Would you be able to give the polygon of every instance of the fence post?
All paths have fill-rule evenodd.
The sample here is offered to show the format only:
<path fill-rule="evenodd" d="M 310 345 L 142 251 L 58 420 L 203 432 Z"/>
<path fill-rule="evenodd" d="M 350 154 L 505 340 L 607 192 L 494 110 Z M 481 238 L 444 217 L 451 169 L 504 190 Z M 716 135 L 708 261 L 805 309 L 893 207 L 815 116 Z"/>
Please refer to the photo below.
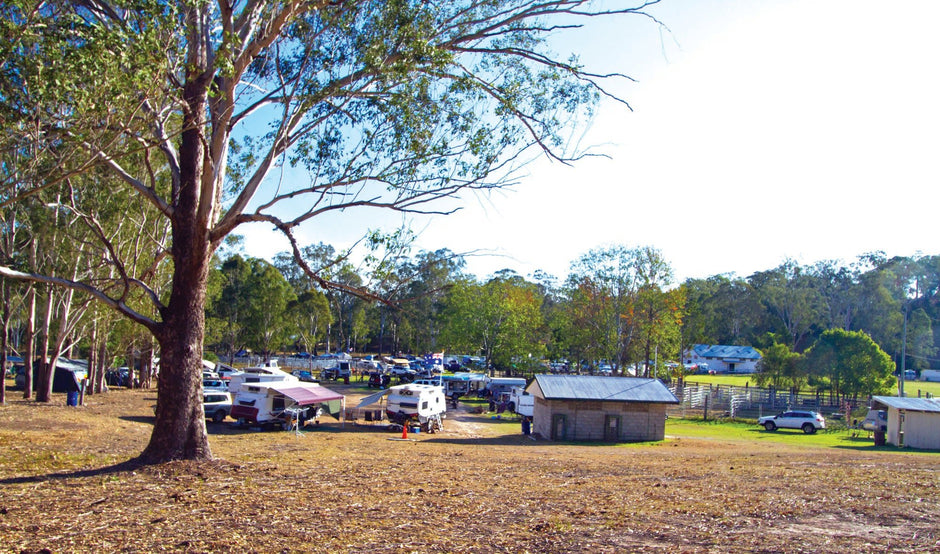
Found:
<path fill-rule="evenodd" d="M 707 392 L 704 398 L 704 404 L 703 421 L 707 421 L 708 417 L 708 411 L 709 395 Z"/>

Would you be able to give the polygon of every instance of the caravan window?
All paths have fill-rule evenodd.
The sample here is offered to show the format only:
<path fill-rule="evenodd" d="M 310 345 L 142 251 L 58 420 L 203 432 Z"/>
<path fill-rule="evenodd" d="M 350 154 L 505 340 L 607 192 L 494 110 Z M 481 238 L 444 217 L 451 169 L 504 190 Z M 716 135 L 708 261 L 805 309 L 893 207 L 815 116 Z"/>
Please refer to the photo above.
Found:
<path fill-rule="evenodd" d="M 425 400 L 422 404 L 422 409 L 426 410 L 427 408 L 428 410 L 428 402 L 426 401 Z"/>

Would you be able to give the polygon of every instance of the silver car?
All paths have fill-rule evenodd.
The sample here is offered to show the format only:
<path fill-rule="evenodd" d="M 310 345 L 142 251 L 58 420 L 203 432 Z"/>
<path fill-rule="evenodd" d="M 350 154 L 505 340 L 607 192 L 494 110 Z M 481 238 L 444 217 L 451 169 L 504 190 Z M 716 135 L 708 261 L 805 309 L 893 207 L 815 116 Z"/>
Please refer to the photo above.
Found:
<path fill-rule="evenodd" d="M 772 416 L 766 416 L 759 418 L 758 424 L 762 426 L 768 431 L 774 431 L 779 428 L 801 429 L 804 433 L 809 434 L 815 433 L 819 429 L 825 429 L 825 420 L 823 416 L 813 411 L 788 411 Z"/>
<path fill-rule="evenodd" d="M 223 391 L 204 391 L 204 413 L 206 418 L 210 418 L 214 423 L 221 423 L 231 414 L 232 406 L 232 398 L 230 393 Z"/>

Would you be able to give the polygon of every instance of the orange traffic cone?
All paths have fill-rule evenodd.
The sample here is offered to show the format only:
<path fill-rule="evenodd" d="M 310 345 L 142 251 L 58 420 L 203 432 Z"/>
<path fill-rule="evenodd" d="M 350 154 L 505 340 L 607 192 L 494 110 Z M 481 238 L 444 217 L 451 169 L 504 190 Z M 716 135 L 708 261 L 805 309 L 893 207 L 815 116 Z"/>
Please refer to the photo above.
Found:
<path fill-rule="evenodd" d="M 408 432 L 407 429 L 407 425 L 406 423 L 403 427 L 402 439 L 407 439 Z"/>

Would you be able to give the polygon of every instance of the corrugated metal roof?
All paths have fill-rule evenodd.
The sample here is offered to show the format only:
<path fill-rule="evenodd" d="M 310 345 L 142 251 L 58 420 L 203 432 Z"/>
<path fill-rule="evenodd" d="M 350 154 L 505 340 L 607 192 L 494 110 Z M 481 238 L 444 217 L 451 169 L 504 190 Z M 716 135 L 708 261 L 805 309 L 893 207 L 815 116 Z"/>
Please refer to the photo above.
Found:
<path fill-rule="evenodd" d="M 761 357 L 760 353 L 752 347 L 746 346 L 712 345 L 699 344 L 695 344 L 692 349 L 698 356 L 708 358 L 738 358 L 750 360 L 759 360 Z"/>
<path fill-rule="evenodd" d="M 662 382 L 656 379 L 620 377 L 539 374 L 535 376 L 535 383 L 544 398 L 555 400 L 592 400 L 653 403 L 679 403 L 678 399 L 668 390 Z"/>
<path fill-rule="evenodd" d="M 877 402 L 891 408 L 913 411 L 940 413 L 940 401 L 933 399 L 910 397 L 899 397 L 873 396 L 873 401 Z"/>

